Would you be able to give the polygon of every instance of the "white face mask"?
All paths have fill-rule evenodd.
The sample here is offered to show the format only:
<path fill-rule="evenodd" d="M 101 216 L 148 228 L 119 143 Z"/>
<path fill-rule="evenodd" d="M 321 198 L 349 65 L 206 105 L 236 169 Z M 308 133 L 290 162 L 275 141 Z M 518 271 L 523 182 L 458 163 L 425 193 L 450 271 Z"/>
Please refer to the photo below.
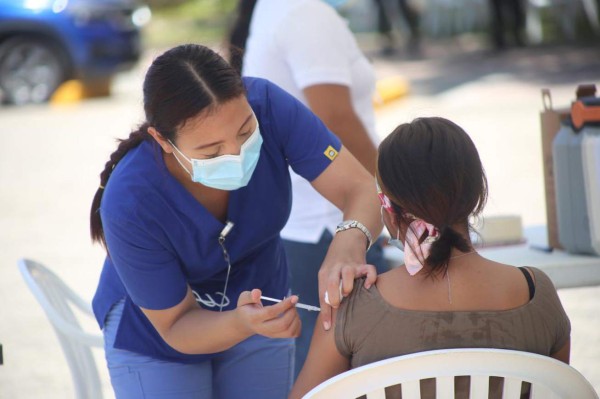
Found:
<path fill-rule="evenodd" d="M 399 238 L 399 230 L 398 228 L 397 237 L 398 238 L 391 238 L 388 240 L 388 244 L 394 246 L 404 252 L 404 244 Z"/>
<path fill-rule="evenodd" d="M 263 141 L 258 124 L 256 129 L 241 147 L 240 155 L 231 155 L 229 154 L 210 159 L 197 159 L 189 158 L 182 153 L 173 143 L 169 141 L 178 153 L 185 159 L 192 164 L 192 172 L 189 171 L 179 159 L 175 156 L 180 165 L 190 174 L 192 181 L 217 189 L 230 191 L 238 189 L 247 185 L 255 169 L 258 162 Z"/>
<path fill-rule="evenodd" d="M 397 233 L 397 234 L 396 238 L 391 238 L 388 240 L 388 244 L 393 246 L 399 249 L 404 252 L 404 243 L 399 239 L 399 235 L 400 231 L 398 226 Z M 380 209 L 382 224 L 387 228 L 389 232 L 390 230 L 385 223 L 384 217 L 383 216 L 384 208 L 382 205 Z"/>

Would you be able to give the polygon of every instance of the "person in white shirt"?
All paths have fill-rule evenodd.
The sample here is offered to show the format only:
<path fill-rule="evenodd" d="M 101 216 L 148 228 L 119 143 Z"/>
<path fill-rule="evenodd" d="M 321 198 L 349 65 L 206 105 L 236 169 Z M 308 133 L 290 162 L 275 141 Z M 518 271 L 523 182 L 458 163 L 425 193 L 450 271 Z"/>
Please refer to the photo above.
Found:
<path fill-rule="evenodd" d="M 248 7 L 249 0 L 241 0 L 233 44 L 244 48 L 242 74 L 246 76 L 262 77 L 275 83 L 304 103 L 340 138 L 342 142 L 370 173 L 374 174 L 378 139 L 375 130 L 375 118 L 372 100 L 376 81 L 373 68 L 360 49 L 350 29 L 332 6 L 341 1 L 305 0 L 257 0 L 255 7 Z M 293 201 L 291 215 L 281 234 L 291 272 L 291 292 L 299 296 L 303 302 L 315 305 L 319 303 L 318 274 L 338 225 L 344 220 L 341 212 L 316 192 L 308 181 L 292 173 Z M 299 373 L 306 357 L 317 315 L 311 312 L 301 312 L 302 334 L 296 340 L 295 376 Z M 376 266 L 378 273 L 388 270 L 379 239 L 367 254 L 367 263 Z M 248 40 L 240 39 L 240 26 L 249 22 Z"/>

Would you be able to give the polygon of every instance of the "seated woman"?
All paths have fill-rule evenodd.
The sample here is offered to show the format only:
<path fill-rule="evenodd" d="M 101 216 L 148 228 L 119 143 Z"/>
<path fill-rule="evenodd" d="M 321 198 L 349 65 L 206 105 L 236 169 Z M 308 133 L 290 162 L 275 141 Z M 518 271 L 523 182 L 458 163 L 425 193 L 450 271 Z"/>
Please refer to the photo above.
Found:
<path fill-rule="evenodd" d="M 375 284 L 368 289 L 362 284 L 355 284 L 337 310 L 334 327 L 326 332 L 317 324 L 307 360 L 291 393 L 290 398 L 298 398 L 323 381 L 349 369 L 395 356 L 436 349 L 472 347 L 514 349 L 550 356 L 568 363 L 570 351 L 570 323 L 551 281 L 545 273 L 534 267 L 516 267 L 495 262 L 481 256 L 471 244 L 469 218 L 480 214 L 487 199 L 487 180 L 475 145 L 462 128 L 444 118 L 421 118 L 399 126 L 379 146 L 377 174 L 383 221 L 391 236 L 390 244 L 404 251 L 405 264 L 379 276 Z M 460 377 L 455 388 L 460 392 L 468 387 L 467 377 Z M 436 388 L 426 380 L 421 386 L 423 397 L 430 397 L 426 392 Z M 492 391 L 500 389 L 497 381 L 490 386 Z M 388 390 L 388 398 L 397 396 Z"/>

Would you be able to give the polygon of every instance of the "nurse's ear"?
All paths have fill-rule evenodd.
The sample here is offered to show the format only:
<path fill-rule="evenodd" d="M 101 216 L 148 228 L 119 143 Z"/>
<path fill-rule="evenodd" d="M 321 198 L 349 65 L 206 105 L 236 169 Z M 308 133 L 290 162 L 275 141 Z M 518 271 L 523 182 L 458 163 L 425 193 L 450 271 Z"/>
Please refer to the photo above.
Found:
<path fill-rule="evenodd" d="M 161 147 L 164 152 L 169 154 L 173 152 L 173 147 L 170 142 L 161 135 L 154 127 L 150 126 L 151 127 L 148 127 L 147 131 Z"/>

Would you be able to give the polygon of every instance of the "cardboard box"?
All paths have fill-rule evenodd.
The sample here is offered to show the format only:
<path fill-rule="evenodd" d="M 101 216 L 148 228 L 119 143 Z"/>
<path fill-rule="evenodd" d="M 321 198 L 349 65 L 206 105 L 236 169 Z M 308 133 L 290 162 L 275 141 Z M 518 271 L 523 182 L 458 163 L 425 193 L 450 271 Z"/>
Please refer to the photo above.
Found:
<path fill-rule="evenodd" d="M 542 89 L 542 95 L 543 109 L 540 113 L 543 169 L 544 177 L 546 208 L 548 237 L 548 245 L 553 248 L 562 249 L 558 237 L 557 209 L 556 204 L 555 187 L 553 167 L 552 147 L 553 141 L 560 129 L 561 120 L 568 118 L 570 114 L 570 107 L 558 108 L 554 110 L 551 95 L 549 89 Z"/>

